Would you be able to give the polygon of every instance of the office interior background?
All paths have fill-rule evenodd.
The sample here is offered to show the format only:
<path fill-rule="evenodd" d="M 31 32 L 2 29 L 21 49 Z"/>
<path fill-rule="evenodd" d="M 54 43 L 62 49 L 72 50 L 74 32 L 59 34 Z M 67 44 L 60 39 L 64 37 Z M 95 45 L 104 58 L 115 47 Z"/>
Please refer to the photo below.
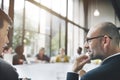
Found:
<path fill-rule="evenodd" d="M 101 22 L 107 21 L 111 22 L 115 24 L 119 27 L 120 25 L 119 20 L 120 16 L 119 11 L 120 11 L 119 0 L 0 0 L 0 4 L 1 8 L 2 9 L 11 17 L 13 21 L 13 25 L 12 29 L 10 29 L 9 33 L 9 37 L 10 43 L 8 44 L 14 48 L 18 45 L 24 45 L 25 50 L 24 53 L 27 57 L 29 57 L 33 56 L 38 53 L 38 52 L 41 47 L 45 47 L 46 53 L 49 57 L 54 56 L 58 54 L 60 48 L 65 48 L 65 53 L 69 56 L 73 56 L 79 46 L 83 48 L 84 49 L 84 44 L 86 35 L 90 27 L 91 27 Z"/>

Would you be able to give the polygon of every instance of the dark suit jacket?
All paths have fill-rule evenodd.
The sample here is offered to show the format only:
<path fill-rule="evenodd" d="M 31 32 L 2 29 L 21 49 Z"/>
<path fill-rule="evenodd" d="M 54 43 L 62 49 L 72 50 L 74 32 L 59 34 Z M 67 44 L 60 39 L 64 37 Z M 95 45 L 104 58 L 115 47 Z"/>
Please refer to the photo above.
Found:
<path fill-rule="evenodd" d="M 18 75 L 15 69 L 16 68 L 14 68 L 6 62 L 0 58 L 0 80 L 18 80 Z"/>
<path fill-rule="evenodd" d="M 20 62 L 20 58 L 21 59 L 25 61 L 26 61 L 26 59 L 24 55 L 14 55 L 13 58 L 12 64 L 15 65 L 23 64 L 23 62 Z"/>
<path fill-rule="evenodd" d="M 38 53 L 36 56 L 38 60 L 41 60 L 49 62 L 50 60 L 50 59 L 47 55 L 43 55 L 43 57 L 40 57 Z"/>
<path fill-rule="evenodd" d="M 105 60 L 100 66 L 86 73 L 84 76 L 81 77 L 81 80 L 120 80 L 120 54 L 113 56 Z M 70 79 L 70 77 L 75 77 L 75 76 L 73 76 L 72 74 L 75 74 L 75 73 L 69 73 L 67 75 L 70 75 L 71 74 L 72 76 L 69 76 L 69 80 L 72 80 L 72 79 Z M 77 78 L 73 80 L 78 80 Z M 68 76 L 67 77 L 68 78 Z M 68 80 L 68 79 L 67 80 Z"/>

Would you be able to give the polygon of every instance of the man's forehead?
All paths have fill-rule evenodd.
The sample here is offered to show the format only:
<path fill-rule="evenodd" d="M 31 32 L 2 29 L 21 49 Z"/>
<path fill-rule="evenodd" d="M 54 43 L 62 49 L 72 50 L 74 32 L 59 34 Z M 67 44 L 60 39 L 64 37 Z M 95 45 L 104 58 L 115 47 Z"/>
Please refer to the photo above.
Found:
<path fill-rule="evenodd" d="M 87 37 L 92 37 L 96 35 L 98 35 L 99 31 L 99 29 L 95 27 L 92 27 L 88 32 Z"/>

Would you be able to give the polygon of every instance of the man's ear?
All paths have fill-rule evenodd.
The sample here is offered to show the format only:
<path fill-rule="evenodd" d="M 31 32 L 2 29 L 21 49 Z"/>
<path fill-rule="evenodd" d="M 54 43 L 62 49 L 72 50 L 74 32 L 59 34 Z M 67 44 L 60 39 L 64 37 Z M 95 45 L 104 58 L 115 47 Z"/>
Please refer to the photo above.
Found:
<path fill-rule="evenodd" d="M 110 47 L 110 38 L 106 35 L 105 35 L 103 40 L 104 48 L 108 47 L 109 45 Z"/>

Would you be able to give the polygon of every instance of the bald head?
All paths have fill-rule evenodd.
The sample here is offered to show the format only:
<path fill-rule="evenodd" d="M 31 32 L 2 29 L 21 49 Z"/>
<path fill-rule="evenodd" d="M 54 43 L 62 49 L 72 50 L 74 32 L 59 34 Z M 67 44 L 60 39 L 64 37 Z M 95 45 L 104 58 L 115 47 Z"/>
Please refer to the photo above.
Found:
<path fill-rule="evenodd" d="M 120 39 L 120 35 L 118 30 L 116 26 L 112 23 L 108 22 L 105 22 L 101 23 L 97 25 L 93 28 L 91 29 L 96 31 L 97 29 L 98 34 L 101 35 L 106 35 L 112 38 L 112 44 L 118 46 L 119 46 Z"/>

